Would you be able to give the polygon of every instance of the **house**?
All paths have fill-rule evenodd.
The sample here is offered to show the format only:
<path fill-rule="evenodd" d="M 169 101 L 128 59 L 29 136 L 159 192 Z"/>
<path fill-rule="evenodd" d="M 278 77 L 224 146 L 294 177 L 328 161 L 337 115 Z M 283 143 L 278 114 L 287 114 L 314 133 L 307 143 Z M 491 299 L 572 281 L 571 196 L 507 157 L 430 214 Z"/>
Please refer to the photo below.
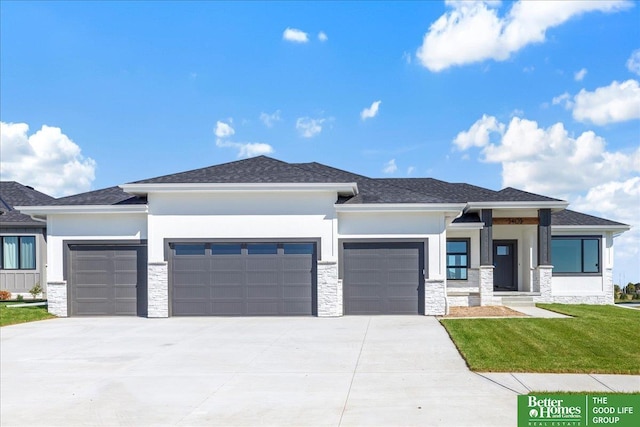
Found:
<path fill-rule="evenodd" d="M 41 285 L 44 290 L 46 286 L 46 222 L 34 220 L 29 216 L 21 213 L 14 208 L 19 205 L 31 205 L 50 204 L 55 199 L 30 187 L 11 181 L 0 181 L 0 290 L 9 290 L 14 298 L 18 295 L 29 296 L 29 290 L 37 283 Z"/>
<path fill-rule="evenodd" d="M 442 315 L 452 306 L 493 305 L 542 302 L 613 304 L 613 239 L 630 226 L 568 210 L 566 201 L 509 188 L 495 191 L 467 184 L 450 183 L 428 178 L 374 179 L 315 163 L 288 163 L 264 156 L 134 182 L 114 187 L 54 200 L 47 206 L 20 206 L 21 212 L 48 223 L 48 289 L 49 311 L 60 316 L 101 315 L 138 315 L 152 317 L 207 315 L 303 315 L 334 316 L 358 314 L 409 314 Z"/>

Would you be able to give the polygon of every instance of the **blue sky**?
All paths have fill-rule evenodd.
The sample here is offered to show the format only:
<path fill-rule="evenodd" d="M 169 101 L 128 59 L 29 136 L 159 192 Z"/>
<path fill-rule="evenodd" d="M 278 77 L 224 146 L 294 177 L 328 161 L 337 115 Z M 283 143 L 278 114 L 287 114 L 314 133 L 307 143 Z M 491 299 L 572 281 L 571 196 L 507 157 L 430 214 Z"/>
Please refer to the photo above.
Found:
<path fill-rule="evenodd" d="M 467 182 L 495 189 L 511 186 L 569 200 L 574 208 L 637 226 L 617 240 L 615 281 L 640 281 L 640 99 L 640 7 L 630 2 L 317 2 L 4 2 L 0 3 L 0 118 L 2 122 L 1 177 L 26 183 L 53 195 L 69 194 L 263 154 L 291 162 L 316 161 L 370 176 L 429 176 L 454 182 Z"/>

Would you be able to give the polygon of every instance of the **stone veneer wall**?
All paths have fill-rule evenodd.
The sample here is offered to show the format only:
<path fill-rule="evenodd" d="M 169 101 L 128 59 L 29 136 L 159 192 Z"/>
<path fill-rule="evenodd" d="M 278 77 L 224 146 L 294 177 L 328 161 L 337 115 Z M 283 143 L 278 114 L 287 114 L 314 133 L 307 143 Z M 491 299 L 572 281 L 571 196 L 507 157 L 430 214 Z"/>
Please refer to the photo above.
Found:
<path fill-rule="evenodd" d="M 494 298 L 493 290 L 494 286 L 493 278 L 494 266 L 490 265 L 488 266 L 480 266 L 480 282 L 479 286 L 480 290 L 480 305 L 483 306 L 497 305 L 501 305 L 499 301 Z"/>
<path fill-rule="evenodd" d="M 549 285 L 549 290 L 546 294 L 541 291 L 541 296 L 533 298 L 535 302 L 547 302 L 567 304 L 590 304 L 599 305 L 614 304 L 613 273 L 612 269 L 608 268 L 603 271 L 603 293 L 598 295 L 552 295 L 551 288 L 551 284 Z M 551 268 L 547 268 L 548 271 L 540 272 L 538 281 L 539 279 L 542 284 L 542 278 L 547 279 L 551 283 L 552 277 L 552 272 Z"/>
<path fill-rule="evenodd" d="M 446 285 L 444 280 L 433 279 L 435 280 L 425 280 L 425 315 L 444 315 L 448 313 L 447 304 Z"/>
<path fill-rule="evenodd" d="M 67 281 L 61 281 L 59 282 L 46 282 L 47 293 L 48 311 L 52 314 L 59 317 L 68 317 L 68 304 Z"/>
<path fill-rule="evenodd" d="M 317 261 L 317 305 L 318 303 L 317 314 L 320 317 L 334 317 L 343 315 L 343 291 L 342 280 L 338 280 L 338 266 L 336 261 Z"/>
<path fill-rule="evenodd" d="M 467 295 L 451 295 L 447 297 L 448 305 L 450 307 L 467 307 L 480 306 L 480 295 L 477 293 L 471 293 Z"/>
<path fill-rule="evenodd" d="M 169 316 L 169 304 L 168 281 L 168 262 L 152 262 L 148 264 L 148 318 L 164 318 Z"/>

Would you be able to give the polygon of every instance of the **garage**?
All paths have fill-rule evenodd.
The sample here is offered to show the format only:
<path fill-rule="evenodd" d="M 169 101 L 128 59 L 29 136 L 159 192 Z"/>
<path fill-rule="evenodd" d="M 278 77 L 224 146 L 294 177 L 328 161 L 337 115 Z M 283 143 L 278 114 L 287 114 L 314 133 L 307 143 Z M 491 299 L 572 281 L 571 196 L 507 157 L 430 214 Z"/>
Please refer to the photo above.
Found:
<path fill-rule="evenodd" d="M 147 272 L 146 265 L 147 259 L 146 246 L 140 245 L 85 244 L 68 245 L 69 251 L 69 270 L 68 279 L 70 295 L 70 315 L 75 316 L 97 316 L 101 315 L 146 316 L 147 310 Z"/>
<path fill-rule="evenodd" d="M 317 314 L 316 294 L 316 244 L 312 242 L 221 242 L 207 243 L 176 242 L 170 244 L 171 304 L 172 316 L 295 316 Z"/>
<path fill-rule="evenodd" d="M 365 315 L 388 314 L 424 314 L 424 244 L 420 242 L 380 242 L 378 243 L 344 243 L 343 250 L 343 258 L 344 308 L 345 314 Z"/>

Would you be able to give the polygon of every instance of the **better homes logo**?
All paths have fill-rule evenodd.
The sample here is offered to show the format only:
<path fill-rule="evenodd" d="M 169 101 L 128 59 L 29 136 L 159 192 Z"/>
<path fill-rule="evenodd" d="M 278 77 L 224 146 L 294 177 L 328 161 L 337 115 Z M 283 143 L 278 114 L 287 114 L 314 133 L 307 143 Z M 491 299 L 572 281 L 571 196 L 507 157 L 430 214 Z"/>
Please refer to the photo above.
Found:
<path fill-rule="evenodd" d="M 640 426 L 640 394 L 599 394 L 548 394 L 522 395 L 518 396 L 518 427 L 588 427 L 597 426 L 636 427 Z"/>
<path fill-rule="evenodd" d="M 521 397 L 526 398 L 526 407 L 528 415 L 527 426 L 584 426 L 584 421 L 583 398 L 576 396 L 572 399 L 571 396 L 564 396 L 560 398 L 530 395 Z"/>

